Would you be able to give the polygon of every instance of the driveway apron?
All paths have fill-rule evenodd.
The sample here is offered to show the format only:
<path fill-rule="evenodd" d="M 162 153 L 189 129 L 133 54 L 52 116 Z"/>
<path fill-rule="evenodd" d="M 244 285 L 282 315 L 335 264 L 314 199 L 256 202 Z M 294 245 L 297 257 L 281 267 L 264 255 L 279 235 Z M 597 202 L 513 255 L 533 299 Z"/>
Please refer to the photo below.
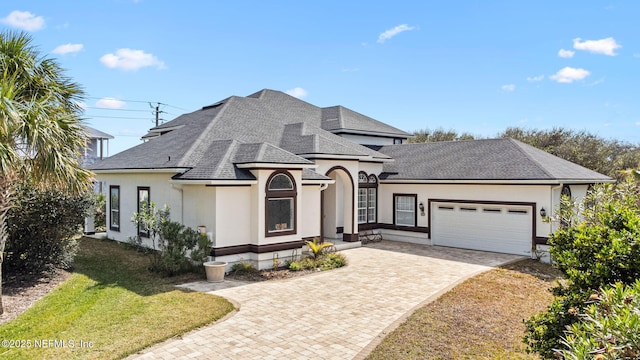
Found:
<path fill-rule="evenodd" d="M 350 359 L 365 357 L 385 335 L 396 327 L 418 307 L 430 302 L 463 280 L 494 267 L 523 258 L 521 256 L 384 241 L 363 247 L 343 251 L 349 262 L 348 267 L 290 279 L 249 283 L 226 281 L 222 284 L 200 283 L 187 284 L 186 287 L 228 298 L 240 306 L 239 311 L 226 319 L 156 345 L 130 358 L 149 359 L 203 358 L 210 359 Z"/>

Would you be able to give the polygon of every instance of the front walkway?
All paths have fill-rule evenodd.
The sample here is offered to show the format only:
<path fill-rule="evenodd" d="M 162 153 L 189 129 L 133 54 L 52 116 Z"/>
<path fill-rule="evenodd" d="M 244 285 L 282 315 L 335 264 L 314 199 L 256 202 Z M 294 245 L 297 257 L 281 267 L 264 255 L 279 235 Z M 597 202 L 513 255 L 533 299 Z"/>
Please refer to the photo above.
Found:
<path fill-rule="evenodd" d="M 172 339 L 145 350 L 143 354 L 131 358 L 150 359 L 200 358 L 213 359 L 342 359 L 364 358 L 389 331 L 396 327 L 417 307 L 428 303 L 461 281 L 488 269 L 523 257 L 511 255 L 385 241 L 359 248 L 343 250 L 349 261 L 349 266 L 343 268 L 291 279 L 261 282 L 246 284 L 227 281 L 223 284 L 200 283 L 190 284 L 195 288 L 230 299 L 241 306 L 237 313 L 221 322 L 201 328 L 176 339 Z"/>

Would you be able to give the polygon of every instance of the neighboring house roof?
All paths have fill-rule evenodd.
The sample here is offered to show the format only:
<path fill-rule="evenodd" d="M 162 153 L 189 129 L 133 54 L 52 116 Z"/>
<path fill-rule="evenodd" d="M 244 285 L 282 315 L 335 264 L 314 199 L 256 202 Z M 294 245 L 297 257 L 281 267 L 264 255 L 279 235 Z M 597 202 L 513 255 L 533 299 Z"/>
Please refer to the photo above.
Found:
<path fill-rule="evenodd" d="M 271 163 L 279 164 L 312 165 L 308 158 L 328 157 L 335 156 L 373 161 L 389 161 L 388 156 L 338 136 L 322 128 L 323 118 L 323 109 L 278 91 L 263 90 L 247 97 L 233 96 L 194 112 L 182 115 L 175 119 L 152 129 L 145 137 L 149 141 L 92 165 L 92 170 L 159 169 L 180 169 L 185 172 L 173 178 L 185 180 L 244 180 L 253 178 L 250 172 L 237 166 L 242 164 Z M 348 110 L 348 118 L 357 118 L 361 128 L 368 118 L 372 129 L 396 130 L 395 136 L 405 137 L 401 131 L 354 112 Z M 306 170 L 303 174 L 305 179 L 321 179 Z"/>
<path fill-rule="evenodd" d="M 491 139 L 483 140 L 436 142 L 373 147 L 396 160 L 383 165 L 383 172 L 380 176 L 380 180 L 422 180 L 445 181 L 468 181 L 489 180 L 512 181 L 523 180 L 546 181 L 550 180 L 594 182 L 611 181 L 611 178 L 555 156 L 536 148 L 513 139 Z"/>
<path fill-rule="evenodd" d="M 115 138 L 111 135 L 103 132 L 94 128 L 84 125 L 85 131 L 89 137 L 89 138 L 94 139 L 112 139 Z"/>

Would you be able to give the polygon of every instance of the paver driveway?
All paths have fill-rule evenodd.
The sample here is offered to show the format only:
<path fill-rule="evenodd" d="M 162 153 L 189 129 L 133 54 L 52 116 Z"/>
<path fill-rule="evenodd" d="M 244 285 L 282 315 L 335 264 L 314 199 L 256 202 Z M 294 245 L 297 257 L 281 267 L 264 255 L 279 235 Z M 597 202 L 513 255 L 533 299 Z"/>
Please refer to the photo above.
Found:
<path fill-rule="evenodd" d="M 464 279 L 496 266 L 522 258 L 521 256 L 383 241 L 372 245 L 343 251 L 350 263 L 347 267 L 296 278 L 238 285 L 228 281 L 222 284 L 197 283 L 190 286 L 200 290 L 217 289 L 210 292 L 232 300 L 240 305 L 240 311 L 225 320 L 189 333 L 178 339 L 171 339 L 148 349 L 132 358 L 151 359 L 199 358 L 214 359 L 350 359 L 365 357 L 377 342 L 417 307 L 432 300 Z"/>

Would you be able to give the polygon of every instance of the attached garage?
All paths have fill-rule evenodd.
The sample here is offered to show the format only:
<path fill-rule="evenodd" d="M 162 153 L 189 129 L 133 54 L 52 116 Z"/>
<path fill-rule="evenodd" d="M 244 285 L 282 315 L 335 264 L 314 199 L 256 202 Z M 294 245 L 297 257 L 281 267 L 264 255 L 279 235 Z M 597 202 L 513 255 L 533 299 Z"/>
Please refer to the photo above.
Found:
<path fill-rule="evenodd" d="M 430 232 L 433 245 L 446 246 L 531 256 L 532 241 L 534 234 L 533 221 L 535 203 L 511 203 L 505 204 L 494 202 L 444 201 L 430 201 Z"/>

